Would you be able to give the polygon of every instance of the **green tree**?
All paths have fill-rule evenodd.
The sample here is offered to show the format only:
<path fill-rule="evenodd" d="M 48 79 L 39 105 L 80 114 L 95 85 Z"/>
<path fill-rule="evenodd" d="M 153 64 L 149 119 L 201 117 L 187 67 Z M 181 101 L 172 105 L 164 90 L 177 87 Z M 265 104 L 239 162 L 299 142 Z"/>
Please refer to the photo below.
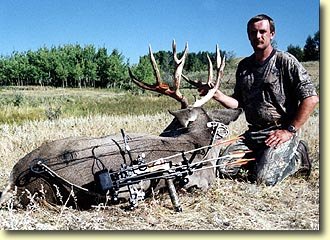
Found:
<path fill-rule="evenodd" d="M 202 71 L 207 69 L 207 66 L 206 69 L 203 62 L 204 58 L 202 55 L 207 53 L 203 53 L 199 52 L 198 54 L 194 53 L 190 53 L 187 57 L 186 62 L 186 64 L 184 68 L 187 72 L 197 72 Z M 205 56 L 206 58 L 206 55 Z"/>
<path fill-rule="evenodd" d="M 321 59 L 320 58 L 320 33 L 318 30 L 314 35 L 313 39 L 316 47 L 316 50 L 317 60 Z"/>
<path fill-rule="evenodd" d="M 127 66 L 124 62 L 124 56 L 116 49 L 114 49 L 109 57 L 109 61 L 108 59 L 109 65 L 107 71 L 108 81 L 106 85 L 108 87 L 116 87 L 120 88 L 125 87 L 125 83 L 128 76 L 126 72 L 127 70 Z"/>
<path fill-rule="evenodd" d="M 141 57 L 140 56 L 139 63 L 135 66 L 133 66 L 132 71 L 135 77 L 139 80 L 145 83 L 152 84 L 156 83 L 155 82 L 155 78 L 154 73 L 152 66 L 150 62 L 150 57 L 146 55 Z M 135 85 L 134 84 L 130 84 L 131 88 L 132 89 L 136 91 L 140 91 L 141 89 Z"/>
<path fill-rule="evenodd" d="M 97 63 L 95 62 L 96 52 L 95 47 L 92 45 L 88 45 L 84 47 L 83 52 L 84 69 L 83 70 L 84 80 L 83 78 L 84 83 L 82 84 L 86 87 L 87 86 L 95 87 L 95 81 L 98 79 L 97 74 Z"/>
<path fill-rule="evenodd" d="M 77 62 L 73 69 L 72 75 L 75 82 L 74 84 L 75 86 L 80 88 L 82 87 L 83 71 L 83 67 L 81 63 Z"/>
<path fill-rule="evenodd" d="M 160 73 L 164 82 L 166 82 L 170 83 L 173 75 L 173 56 L 171 52 L 169 51 L 160 51 L 156 53 L 155 52 L 154 56 L 159 68 Z"/>
<path fill-rule="evenodd" d="M 287 52 L 288 52 L 297 58 L 298 61 L 303 61 L 304 59 L 304 53 L 302 48 L 297 45 L 295 46 L 291 44 L 287 47 Z"/>
<path fill-rule="evenodd" d="M 65 66 L 61 60 L 59 59 L 56 65 L 55 70 L 57 78 L 61 84 L 61 85 L 63 88 L 67 87 L 67 84 L 68 72 Z"/>
<path fill-rule="evenodd" d="M 7 71 L 6 75 L 7 75 L 10 80 L 11 78 L 11 84 L 14 85 L 19 86 L 20 84 L 20 79 L 21 75 L 20 70 L 20 65 L 18 57 L 18 53 L 16 52 L 15 51 L 14 55 L 8 63 L 7 67 Z"/>
<path fill-rule="evenodd" d="M 3 57 L 0 61 L 0 85 L 4 86 L 8 85 L 12 85 L 12 82 L 9 76 L 9 72 L 11 67 L 10 64 L 10 62 L 8 58 Z"/>
<path fill-rule="evenodd" d="M 49 57 L 50 57 L 49 51 L 50 50 L 45 47 L 38 49 L 36 55 L 36 67 L 39 69 L 40 73 L 40 81 L 41 85 L 50 85 L 52 84 L 52 80 L 51 75 L 52 65 Z"/>
<path fill-rule="evenodd" d="M 37 52 L 29 50 L 26 54 L 29 64 L 30 68 L 29 72 L 31 85 L 41 85 L 43 84 L 42 79 L 43 74 L 39 66 L 38 65 L 38 58 Z"/>
<path fill-rule="evenodd" d="M 5 70 L 6 66 L 6 62 L 4 58 L 3 60 L 3 58 L 1 55 L 0 62 L 0 86 L 2 86 L 6 85 L 7 80 L 6 77 Z"/>
<path fill-rule="evenodd" d="M 100 81 L 96 82 L 95 87 L 105 87 L 108 81 L 108 73 L 107 69 L 108 69 L 110 65 L 108 56 L 107 51 L 107 49 L 103 47 L 104 48 L 99 48 L 96 54 L 96 58 L 95 60 L 97 64 L 97 68 L 96 71 L 98 78 L 98 79 Z"/>
<path fill-rule="evenodd" d="M 320 55 L 319 54 L 319 43 L 320 45 L 319 36 L 319 32 L 312 37 L 310 34 L 307 38 L 306 41 L 304 48 L 304 61 L 312 61 L 319 60 Z"/>

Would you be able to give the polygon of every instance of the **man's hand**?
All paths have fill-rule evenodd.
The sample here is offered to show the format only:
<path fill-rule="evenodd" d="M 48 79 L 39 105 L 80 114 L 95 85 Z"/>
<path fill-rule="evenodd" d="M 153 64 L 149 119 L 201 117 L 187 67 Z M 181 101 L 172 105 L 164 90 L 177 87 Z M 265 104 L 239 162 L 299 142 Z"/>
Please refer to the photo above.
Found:
<path fill-rule="evenodd" d="M 292 138 L 293 137 L 293 133 L 292 133 L 287 130 L 275 130 L 270 133 L 268 137 L 265 141 L 265 143 L 267 146 L 276 148 L 281 145 L 281 144 L 286 142 Z"/>

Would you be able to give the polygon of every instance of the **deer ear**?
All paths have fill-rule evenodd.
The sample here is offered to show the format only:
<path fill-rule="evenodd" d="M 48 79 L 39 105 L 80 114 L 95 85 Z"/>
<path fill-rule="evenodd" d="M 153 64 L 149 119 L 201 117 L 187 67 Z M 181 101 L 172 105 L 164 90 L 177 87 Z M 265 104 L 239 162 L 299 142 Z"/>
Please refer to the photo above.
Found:
<path fill-rule="evenodd" d="M 242 109 L 219 109 L 217 110 L 213 110 L 209 112 L 209 114 L 212 119 L 227 125 L 231 122 L 237 120 L 240 115 L 243 111 Z"/>
<path fill-rule="evenodd" d="M 187 127 L 189 122 L 187 120 L 187 116 L 186 118 L 185 114 L 186 116 L 185 111 L 180 110 L 174 111 L 170 111 L 169 109 L 169 113 L 175 117 L 175 119 L 179 122 L 182 127 Z"/>
<path fill-rule="evenodd" d="M 198 113 L 196 109 L 194 108 L 185 108 L 187 109 L 182 109 L 175 111 L 170 111 L 169 109 L 169 113 L 175 117 L 180 123 L 183 127 L 187 127 L 189 123 L 194 121 L 197 119 Z"/>

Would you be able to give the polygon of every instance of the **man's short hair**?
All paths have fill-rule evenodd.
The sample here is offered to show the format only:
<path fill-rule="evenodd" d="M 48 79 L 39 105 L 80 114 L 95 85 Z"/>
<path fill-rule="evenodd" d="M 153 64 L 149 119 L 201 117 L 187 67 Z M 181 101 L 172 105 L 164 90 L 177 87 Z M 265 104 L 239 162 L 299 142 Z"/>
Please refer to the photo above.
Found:
<path fill-rule="evenodd" d="M 253 17 L 248 21 L 247 26 L 247 33 L 249 33 L 249 28 L 253 23 L 263 20 L 268 20 L 269 22 L 270 28 L 270 32 L 275 32 L 275 24 L 273 19 L 267 15 L 265 14 L 260 14 L 258 15 L 257 15 Z"/>

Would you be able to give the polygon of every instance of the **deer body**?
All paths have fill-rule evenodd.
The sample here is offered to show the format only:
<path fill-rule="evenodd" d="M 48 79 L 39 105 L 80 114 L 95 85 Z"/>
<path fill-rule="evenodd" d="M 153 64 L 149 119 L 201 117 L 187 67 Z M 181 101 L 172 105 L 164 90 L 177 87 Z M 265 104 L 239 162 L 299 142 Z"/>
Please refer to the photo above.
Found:
<path fill-rule="evenodd" d="M 63 204 L 63 199 L 67 199 L 72 189 L 71 182 L 87 191 L 75 188 L 75 195 L 77 199 L 75 203 L 79 208 L 86 209 L 94 205 L 104 201 L 105 196 L 97 193 L 96 187 L 93 174 L 93 165 L 95 157 L 101 160 L 107 169 L 114 171 L 119 170 L 124 161 L 117 144 L 114 141 L 118 143 L 122 149 L 126 148 L 121 135 L 96 138 L 68 138 L 45 143 L 18 161 L 13 168 L 11 175 L 10 190 L 17 186 L 17 195 L 21 197 L 20 202 L 24 205 L 28 204 L 30 200 L 26 190 L 31 193 L 37 193 L 43 196 L 47 202 L 57 204 Z M 206 125 L 211 120 L 205 111 L 201 108 L 196 108 L 193 112 L 198 116 L 188 128 L 184 128 L 186 132 L 174 137 L 173 136 L 167 137 L 148 135 L 134 134 L 128 134 L 132 140 L 128 141 L 132 158 L 135 159 L 144 154 L 146 163 L 162 158 L 166 158 L 173 155 L 178 155 L 170 160 L 174 163 L 181 163 L 183 160 L 179 154 L 185 151 L 212 144 L 212 137 L 211 130 Z M 183 187 L 187 189 L 194 187 L 203 189 L 207 189 L 215 178 L 214 168 L 211 168 L 186 176 L 187 182 Z M 197 162 L 208 157 L 214 159 L 219 155 L 220 147 L 214 147 L 208 150 L 200 151 L 193 157 L 193 162 Z M 147 192 L 151 186 L 156 191 L 166 186 L 164 181 L 159 181 L 156 185 L 149 181 L 145 181 L 142 187 Z M 61 178 L 57 178 L 46 172 L 40 171 L 36 165 L 38 160 L 45 164 Z M 128 198 L 128 193 L 124 192 L 118 196 L 123 199 Z M 215 165 L 215 160 L 208 162 L 208 165 Z M 187 159 L 191 158 L 193 154 L 186 154 Z M 168 129 L 166 132 L 176 131 L 178 129 Z M 188 115 L 193 111 L 185 109 Z M 128 165 L 129 159 L 127 155 L 125 156 Z M 234 119 L 238 116 L 236 112 L 233 117 Z M 180 121 L 176 117 L 174 121 Z"/>

